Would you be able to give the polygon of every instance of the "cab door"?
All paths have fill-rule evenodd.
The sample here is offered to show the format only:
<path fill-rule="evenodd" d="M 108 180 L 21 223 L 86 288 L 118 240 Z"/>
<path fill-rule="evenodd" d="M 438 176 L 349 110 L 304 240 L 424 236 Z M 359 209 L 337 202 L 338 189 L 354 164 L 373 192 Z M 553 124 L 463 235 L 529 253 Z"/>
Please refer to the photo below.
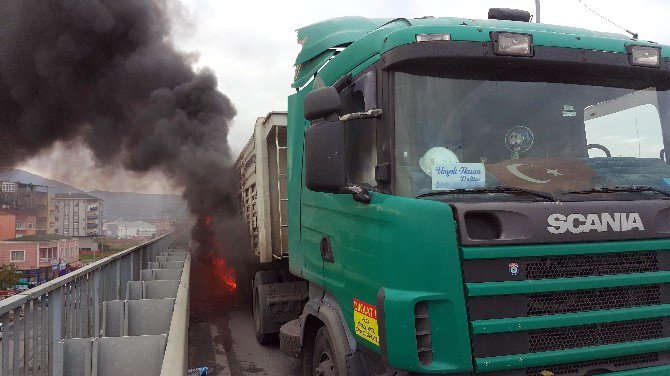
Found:
<path fill-rule="evenodd" d="M 369 295 L 359 291 L 351 282 L 355 284 L 362 282 L 373 290 L 373 283 L 365 282 L 371 274 L 364 270 L 375 266 L 371 255 L 375 252 L 380 223 L 377 219 L 379 206 L 355 201 L 350 194 L 343 194 L 314 192 L 303 186 L 301 215 L 302 237 L 303 243 L 309 251 L 305 253 L 305 262 L 315 266 L 318 258 L 322 263 L 324 288 L 334 293 L 344 308 L 352 304 L 353 298 L 362 299 L 361 295 Z M 381 119 L 359 119 L 345 121 L 345 131 L 347 182 L 374 191 L 377 185 L 375 174 L 378 156 L 377 130 L 381 123 Z M 343 105 L 340 115 L 366 111 L 377 108 L 377 95 L 378 89 L 375 67 L 361 73 L 340 91 L 340 97 Z"/>

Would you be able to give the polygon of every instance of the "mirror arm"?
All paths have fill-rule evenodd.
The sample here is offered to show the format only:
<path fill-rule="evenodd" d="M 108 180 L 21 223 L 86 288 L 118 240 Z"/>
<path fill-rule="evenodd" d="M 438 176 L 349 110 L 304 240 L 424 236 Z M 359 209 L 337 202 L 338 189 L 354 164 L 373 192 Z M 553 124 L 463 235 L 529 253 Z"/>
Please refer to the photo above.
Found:
<path fill-rule="evenodd" d="M 361 186 L 355 185 L 348 185 L 340 190 L 340 193 L 345 194 L 351 194 L 354 200 L 361 203 L 366 204 L 371 204 L 371 196 L 369 190 Z"/>
<path fill-rule="evenodd" d="M 371 109 L 371 110 L 363 112 L 358 112 L 346 114 L 339 117 L 339 120 L 345 122 L 349 120 L 362 119 L 379 118 L 382 114 L 382 110 L 380 109 Z"/>

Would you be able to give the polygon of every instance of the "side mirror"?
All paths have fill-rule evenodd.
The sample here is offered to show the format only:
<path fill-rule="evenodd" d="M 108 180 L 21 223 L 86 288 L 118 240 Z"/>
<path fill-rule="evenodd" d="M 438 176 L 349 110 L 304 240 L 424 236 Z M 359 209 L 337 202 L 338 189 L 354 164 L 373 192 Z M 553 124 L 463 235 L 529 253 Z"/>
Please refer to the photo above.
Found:
<path fill-rule="evenodd" d="M 342 102 L 338 92 L 335 88 L 331 86 L 321 88 L 317 89 L 307 94 L 304 101 L 304 115 L 305 119 L 311 121 L 327 117 L 338 112 L 342 107 Z"/>
<path fill-rule="evenodd" d="M 331 193 L 339 193 L 347 184 L 346 171 L 347 173 L 345 149 L 345 124 L 341 121 L 327 121 L 312 125 L 305 131 L 305 183 L 307 188 L 313 191 Z"/>

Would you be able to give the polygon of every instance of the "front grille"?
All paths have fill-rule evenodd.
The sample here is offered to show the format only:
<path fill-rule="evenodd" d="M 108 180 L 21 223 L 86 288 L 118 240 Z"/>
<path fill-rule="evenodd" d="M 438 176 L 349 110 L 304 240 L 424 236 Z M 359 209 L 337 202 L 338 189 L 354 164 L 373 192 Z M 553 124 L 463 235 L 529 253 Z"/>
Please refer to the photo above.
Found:
<path fill-rule="evenodd" d="M 465 283 L 493 282 L 585 277 L 666 271 L 670 271 L 670 249 L 661 251 L 612 252 L 597 254 L 589 254 L 527 257 L 490 259 L 472 259 L 463 261 L 463 274 Z"/>
<path fill-rule="evenodd" d="M 590 346 L 594 346 L 627 342 L 654 339 L 663 337 L 663 318 L 610 323 L 530 331 L 528 334 L 529 348 L 530 352 L 534 352 L 560 350 Z"/>
<path fill-rule="evenodd" d="M 649 305 L 654 305 L 661 304 L 660 289 L 659 285 L 645 285 L 641 286 L 634 286 L 586 290 L 545 293 L 533 294 L 528 296 L 527 307 L 527 315 L 532 316 L 590 311 L 631 307 Z"/>
<path fill-rule="evenodd" d="M 505 330 L 494 333 L 472 334 L 471 339 L 473 359 L 482 359 L 513 355 L 522 359 L 525 353 L 539 356 L 544 353 L 653 340 L 670 337 L 670 317 L 650 318 L 626 321 L 583 324 L 578 313 L 670 304 L 670 283 L 599 288 L 591 288 L 591 279 L 599 283 L 603 278 L 590 278 L 619 275 L 654 273 L 670 271 L 670 250 L 656 251 L 642 250 L 631 252 L 613 252 L 593 254 L 475 259 L 463 260 L 463 276 L 468 288 L 484 282 L 502 286 L 516 284 L 523 280 L 532 285 L 537 281 L 577 278 L 584 278 L 583 290 L 522 293 L 499 293 L 488 296 L 468 296 L 467 303 L 469 320 L 478 321 L 478 325 L 487 324 L 482 320 L 544 316 L 548 315 L 575 314 L 574 326 L 568 326 L 535 330 Z M 533 368 L 502 371 L 497 372 L 506 376 L 513 375 L 540 376 L 544 373 L 559 376 L 580 376 L 625 370 L 664 364 L 670 364 L 670 354 L 663 352 Z M 516 366 L 521 368 L 525 365 L 520 362 Z M 538 289 L 543 285 L 537 282 Z"/>
<path fill-rule="evenodd" d="M 482 358 L 518 354 L 549 352 L 563 350 L 651 340 L 665 337 L 666 328 L 670 329 L 669 320 L 665 318 L 645 319 L 554 328 L 524 331 L 483 334 L 474 335 L 472 342 L 473 354 L 476 358 Z M 505 346 L 499 346 L 502 342 Z"/>
<path fill-rule="evenodd" d="M 526 264 L 526 279 L 548 279 L 578 277 L 610 275 L 620 274 L 635 273 L 654 272 L 659 270 L 658 252 L 628 252 L 626 253 L 610 253 L 604 254 L 548 257 L 534 258 Z"/>
<path fill-rule="evenodd" d="M 582 375 L 589 370 L 599 369 L 601 367 L 607 369 L 611 368 L 618 369 L 627 369 L 633 366 L 649 366 L 659 362 L 660 357 L 658 353 L 651 353 L 647 354 L 635 355 L 614 358 L 559 365 L 553 366 L 528 368 L 525 371 L 526 376 L 542 376 L 542 371 L 550 371 L 556 376 L 565 376 Z"/>

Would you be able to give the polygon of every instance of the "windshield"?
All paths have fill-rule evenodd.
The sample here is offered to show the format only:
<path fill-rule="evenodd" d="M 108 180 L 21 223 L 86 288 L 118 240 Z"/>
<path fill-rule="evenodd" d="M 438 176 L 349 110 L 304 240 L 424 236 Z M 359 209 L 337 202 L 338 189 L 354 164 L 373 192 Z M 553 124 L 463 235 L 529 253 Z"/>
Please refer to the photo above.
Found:
<path fill-rule="evenodd" d="M 465 79 L 426 76 L 396 71 L 394 78 L 395 86 L 395 126 L 396 194 L 413 197 L 439 192 L 454 193 L 467 189 L 482 189 L 498 187 L 510 187 L 543 192 L 566 197 L 568 192 L 617 187 L 648 186 L 665 190 L 670 189 L 670 166 L 664 162 L 668 130 L 668 93 L 646 85 L 643 90 L 560 83 Z"/>

